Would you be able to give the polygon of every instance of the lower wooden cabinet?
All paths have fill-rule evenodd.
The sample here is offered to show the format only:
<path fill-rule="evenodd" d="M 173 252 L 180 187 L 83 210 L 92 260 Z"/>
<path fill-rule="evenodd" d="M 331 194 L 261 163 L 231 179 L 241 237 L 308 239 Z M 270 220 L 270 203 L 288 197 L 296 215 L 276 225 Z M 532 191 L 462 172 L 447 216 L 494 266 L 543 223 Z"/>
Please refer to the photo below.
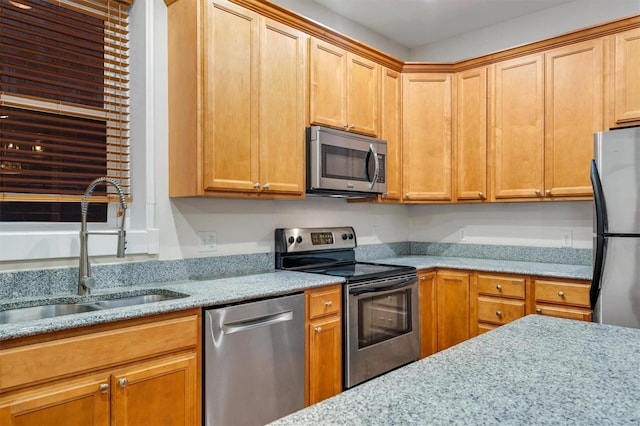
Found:
<path fill-rule="evenodd" d="M 529 277 L 525 276 L 477 272 L 472 275 L 472 305 L 476 304 L 477 320 L 472 328 L 472 337 L 522 317 L 531 311 L 526 302 L 527 289 L 530 284 Z"/>
<path fill-rule="evenodd" d="M 307 363 L 306 388 L 306 403 L 310 405 L 340 393 L 342 389 L 342 336 L 341 309 L 342 285 L 334 285 L 317 289 L 307 290 L 305 294 L 307 317 L 306 321 Z"/>
<path fill-rule="evenodd" d="M 535 312 L 538 314 L 587 321 L 592 321 L 592 311 L 590 307 L 590 282 L 581 280 L 565 280 L 534 278 L 535 300 Z"/>
<path fill-rule="evenodd" d="M 420 326 L 421 350 L 421 358 L 431 355 L 437 352 L 437 292 L 436 281 L 437 275 L 435 271 L 424 272 L 422 271 L 418 273 L 419 285 Z"/>
<path fill-rule="evenodd" d="M 43 335 L 3 344 L 0 354 L 0 425 L 106 425 L 115 424 L 142 425 L 150 424 L 199 425 L 201 421 L 200 382 L 200 310 L 192 310 L 185 313 L 165 315 Z"/>
<path fill-rule="evenodd" d="M 459 271 L 439 270 L 437 274 L 437 350 L 440 351 L 447 348 L 469 339 L 470 335 L 470 287 L 469 289 L 470 276 L 468 272 Z"/>

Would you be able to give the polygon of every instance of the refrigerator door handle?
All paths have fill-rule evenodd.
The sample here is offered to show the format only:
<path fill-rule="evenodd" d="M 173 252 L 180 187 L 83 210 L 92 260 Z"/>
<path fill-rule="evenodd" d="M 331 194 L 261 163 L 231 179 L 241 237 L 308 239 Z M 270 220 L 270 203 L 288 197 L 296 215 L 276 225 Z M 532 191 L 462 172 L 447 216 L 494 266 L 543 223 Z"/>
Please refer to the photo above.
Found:
<path fill-rule="evenodd" d="M 601 288 L 601 279 L 604 267 L 606 252 L 606 238 L 601 235 L 597 235 L 596 238 L 595 251 L 594 268 L 591 286 L 590 289 L 590 301 L 591 309 L 594 309 L 596 304 L 597 303 Z"/>
<path fill-rule="evenodd" d="M 602 236 L 608 232 L 608 222 L 606 204 L 602 185 L 595 160 L 592 160 L 591 165 L 591 170 L 590 174 L 594 195 L 596 229 L 597 236 Z"/>

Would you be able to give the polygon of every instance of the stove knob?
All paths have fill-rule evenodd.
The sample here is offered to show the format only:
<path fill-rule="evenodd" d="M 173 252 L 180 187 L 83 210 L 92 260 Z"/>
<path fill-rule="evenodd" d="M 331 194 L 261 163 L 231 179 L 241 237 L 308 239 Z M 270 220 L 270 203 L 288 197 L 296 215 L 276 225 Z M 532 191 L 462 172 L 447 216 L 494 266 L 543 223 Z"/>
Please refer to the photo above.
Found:
<path fill-rule="evenodd" d="M 295 238 L 292 236 L 291 235 L 288 239 L 288 243 L 291 244 L 293 244 L 295 242 Z"/>
<path fill-rule="evenodd" d="M 346 233 L 343 233 L 341 236 L 342 240 L 347 240 L 348 237 Z"/>
<path fill-rule="evenodd" d="M 350 233 L 348 236 L 348 237 L 351 241 L 354 237 L 354 235 Z"/>
<path fill-rule="evenodd" d="M 299 235 L 296 239 L 296 241 L 299 245 L 303 240 L 304 239 L 300 236 Z"/>

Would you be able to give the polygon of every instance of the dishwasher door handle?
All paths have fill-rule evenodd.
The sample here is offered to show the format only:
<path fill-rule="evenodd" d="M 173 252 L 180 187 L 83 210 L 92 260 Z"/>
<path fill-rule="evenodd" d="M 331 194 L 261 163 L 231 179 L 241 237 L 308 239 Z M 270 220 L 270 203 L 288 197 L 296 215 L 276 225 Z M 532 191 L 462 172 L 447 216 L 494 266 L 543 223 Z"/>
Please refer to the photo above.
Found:
<path fill-rule="evenodd" d="M 249 319 L 236 321 L 223 324 L 221 327 L 223 334 L 231 334 L 241 332 L 260 327 L 273 325 L 279 323 L 293 320 L 293 311 L 291 310 L 290 310 Z"/>

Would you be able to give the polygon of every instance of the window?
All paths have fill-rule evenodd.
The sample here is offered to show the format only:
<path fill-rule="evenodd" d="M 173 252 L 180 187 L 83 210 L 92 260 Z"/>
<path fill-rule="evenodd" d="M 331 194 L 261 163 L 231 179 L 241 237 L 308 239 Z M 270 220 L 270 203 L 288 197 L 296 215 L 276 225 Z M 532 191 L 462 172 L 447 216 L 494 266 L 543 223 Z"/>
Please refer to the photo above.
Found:
<path fill-rule="evenodd" d="M 77 206 L 87 185 L 97 177 L 108 176 L 116 180 L 130 198 L 129 141 L 128 10 L 130 3 L 105 0 L 0 0 L 0 221 L 79 221 L 80 210 Z M 111 187 L 99 186 L 93 194 L 104 203 L 117 200 L 117 194 Z M 93 202 L 89 213 L 96 220 L 106 220 L 107 205 Z"/>

